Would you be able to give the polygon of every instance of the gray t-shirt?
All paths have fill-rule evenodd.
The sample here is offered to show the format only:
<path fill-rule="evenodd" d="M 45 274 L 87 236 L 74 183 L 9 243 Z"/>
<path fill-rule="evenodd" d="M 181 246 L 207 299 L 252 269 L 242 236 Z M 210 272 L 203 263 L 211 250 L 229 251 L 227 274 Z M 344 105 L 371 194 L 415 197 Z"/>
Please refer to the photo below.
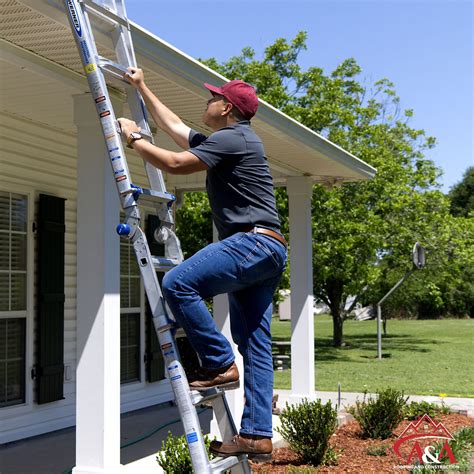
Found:
<path fill-rule="evenodd" d="M 237 232 L 250 230 L 253 226 L 260 226 L 279 232 L 280 228 L 280 221 L 277 213 L 272 179 L 262 143 L 250 126 L 250 121 L 242 121 L 214 132 L 208 137 L 194 130 L 190 132 L 189 141 L 190 147 L 189 151 L 210 167 L 207 173 L 206 186 L 214 221 L 221 240 Z"/>

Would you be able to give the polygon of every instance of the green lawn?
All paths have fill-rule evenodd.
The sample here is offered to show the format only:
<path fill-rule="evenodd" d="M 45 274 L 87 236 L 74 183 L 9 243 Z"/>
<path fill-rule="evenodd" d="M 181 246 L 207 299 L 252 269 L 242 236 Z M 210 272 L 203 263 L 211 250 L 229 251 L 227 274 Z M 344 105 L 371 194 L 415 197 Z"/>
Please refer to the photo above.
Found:
<path fill-rule="evenodd" d="M 383 360 L 377 360 L 377 335 L 375 321 L 345 321 L 344 326 L 344 336 L 348 347 L 337 349 L 331 346 L 332 336 L 332 319 L 327 316 L 316 316 L 314 325 L 315 341 L 316 389 L 323 391 L 336 391 L 340 382 L 342 391 L 351 392 L 374 391 L 380 388 L 392 387 L 403 391 L 407 394 L 438 395 L 444 392 L 447 396 L 462 397 L 474 397 L 474 320 L 388 320 L 388 335 L 382 338 Z M 291 329 L 289 321 L 280 321 L 274 317 L 272 324 L 273 340 L 289 340 Z M 289 389 L 291 382 L 291 370 L 275 371 L 275 388 Z"/>

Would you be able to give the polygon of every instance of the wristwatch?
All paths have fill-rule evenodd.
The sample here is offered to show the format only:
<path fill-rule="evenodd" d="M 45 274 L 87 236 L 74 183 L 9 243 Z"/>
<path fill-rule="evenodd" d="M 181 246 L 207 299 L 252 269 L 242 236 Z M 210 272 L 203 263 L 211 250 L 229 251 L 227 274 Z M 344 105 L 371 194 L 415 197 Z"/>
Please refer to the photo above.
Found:
<path fill-rule="evenodd" d="M 132 148 L 132 145 L 134 142 L 143 138 L 141 134 L 138 132 L 131 132 L 128 138 L 127 139 L 127 146 L 128 148 Z"/>

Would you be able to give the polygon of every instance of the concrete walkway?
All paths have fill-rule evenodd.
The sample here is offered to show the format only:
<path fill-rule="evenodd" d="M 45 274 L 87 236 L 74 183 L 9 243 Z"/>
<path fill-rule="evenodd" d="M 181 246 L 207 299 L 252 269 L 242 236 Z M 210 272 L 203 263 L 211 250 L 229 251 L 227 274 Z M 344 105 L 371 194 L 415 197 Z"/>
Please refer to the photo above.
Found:
<path fill-rule="evenodd" d="M 122 474 L 159 474 L 163 472 L 156 461 L 156 454 L 169 431 L 176 435 L 181 435 L 182 429 L 177 409 L 168 403 L 122 415 L 121 426 L 121 445 L 127 444 L 134 440 L 143 440 L 121 450 L 121 462 L 124 466 Z M 64 430 L 0 446 L 0 474 L 61 474 L 68 471 L 75 463 L 75 431 L 73 427 Z M 409 401 L 425 401 L 441 404 L 442 402 L 454 411 L 474 417 L 474 399 L 466 398 L 446 398 L 423 396 L 410 396 Z M 364 394 L 342 392 L 340 399 L 341 417 L 344 417 L 344 408 L 354 403 L 357 398 L 362 399 Z M 337 392 L 318 392 L 314 398 L 319 398 L 323 403 L 330 401 L 337 406 L 339 396 Z M 212 416 L 211 410 L 205 410 L 200 414 L 201 426 L 204 432 L 209 432 L 209 427 Z M 278 397 L 277 408 L 283 409 L 290 396 L 290 390 L 275 390 Z M 282 445 L 281 436 L 275 432 L 274 441 L 275 448 Z M 274 427 L 278 426 L 280 417 L 274 416 Z M 163 426 L 169 423 L 173 423 L 168 426 Z"/>
<path fill-rule="evenodd" d="M 474 398 L 437 397 L 435 396 L 413 395 L 406 395 L 409 397 L 408 404 L 412 401 L 425 401 L 431 403 L 435 403 L 439 405 L 443 404 L 450 408 L 453 412 L 464 414 L 471 417 L 474 417 Z M 345 392 L 341 392 L 340 401 L 338 392 L 328 392 L 318 391 L 314 397 L 314 399 L 321 399 L 322 403 L 325 403 L 330 400 L 334 406 L 340 404 L 339 409 L 343 411 L 346 406 L 354 405 L 357 399 L 362 400 L 364 395 L 363 393 Z M 289 390 L 275 390 L 275 393 L 279 395 L 278 407 L 284 408 L 286 402 L 289 402 L 291 391 Z"/>

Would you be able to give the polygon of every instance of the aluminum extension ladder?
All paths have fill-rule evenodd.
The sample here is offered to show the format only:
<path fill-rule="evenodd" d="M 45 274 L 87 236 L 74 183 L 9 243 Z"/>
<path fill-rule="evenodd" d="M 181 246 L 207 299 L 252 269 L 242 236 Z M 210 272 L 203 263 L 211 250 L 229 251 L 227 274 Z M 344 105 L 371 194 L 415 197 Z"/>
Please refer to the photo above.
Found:
<path fill-rule="evenodd" d="M 137 67 L 131 38 L 130 29 L 123 0 L 103 0 L 99 3 L 92 0 L 64 0 L 67 14 L 100 121 L 122 208 L 125 214 L 124 222 L 117 226 L 117 232 L 123 238 L 131 241 L 139 266 L 166 368 L 183 425 L 192 461 L 193 469 L 196 474 L 221 473 L 228 471 L 239 474 L 252 473 L 246 455 L 217 458 L 209 462 L 195 406 L 212 405 L 223 441 L 228 441 L 238 433 L 232 418 L 223 390 L 214 388 L 201 392 L 190 390 L 173 334 L 175 323 L 168 315 L 156 272 L 169 270 L 181 262 L 183 257 L 178 239 L 172 229 L 174 223 L 171 207 L 176 197 L 167 192 L 161 171 L 145 163 L 150 189 L 144 189 L 132 184 L 118 125 L 108 92 L 105 75 L 122 81 L 127 93 L 127 98 L 132 118 L 138 125 L 144 138 L 153 144 L 153 138 L 147 119 L 145 104 L 140 94 L 122 78 L 128 67 Z M 165 257 L 152 256 L 144 233 L 140 227 L 140 214 L 139 205 L 154 209 L 160 220 L 160 227 L 155 234 L 156 241 L 165 245 Z M 110 35 L 118 63 L 98 55 L 91 24 L 100 25 L 102 31 L 106 30 Z"/>

